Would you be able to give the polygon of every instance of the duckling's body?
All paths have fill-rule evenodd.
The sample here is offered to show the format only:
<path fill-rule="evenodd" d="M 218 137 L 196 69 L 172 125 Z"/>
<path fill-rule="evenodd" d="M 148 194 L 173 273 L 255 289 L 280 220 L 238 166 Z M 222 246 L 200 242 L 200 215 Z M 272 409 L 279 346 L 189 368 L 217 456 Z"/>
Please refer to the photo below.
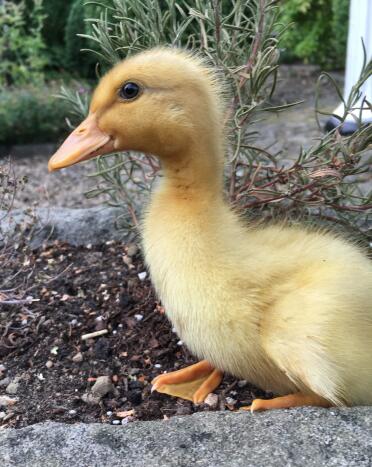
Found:
<path fill-rule="evenodd" d="M 279 394 L 287 394 L 294 391 L 313 392 L 333 403 L 353 405 L 372 404 L 372 280 L 371 263 L 356 247 L 330 234 L 291 227 L 279 226 L 248 228 L 218 196 L 196 192 L 185 198 L 176 195 L 177 188 L 164 184 L 154 194 L 145 219 L 143 233 L 144 251 L 154 285 L 177 332 L 188 348 L 199 358 L 208 360 L 214 367 Z"/>
<path fill-rule="evenodd" d="M 133 149 L 159 155 L 165 176 L 153 195 L 143 221 L 143 242 L 145 258 L 155 287 L 178 334 L 194 354 L 206 361 L 181 371 L 159 376 L 153 386 L 158 390 L 197 381 L 199 385 L 198 395 L 189 398 L 199 401 L 217 386 L 224 371 L 278 394 L 292 395 L 255 405 L 255 408 L 285 407 L 297 405 L 372 405 L 372 264 L 357 247 L 330 234 L 289 226 L 248 227 L 223 199 L 223 120 L 222 105 L 214 78 L 200 61 L 182 52 L 163 49 L 156 49 L 136 56 L 118 65 L 102 79 L 93 98 L 90 115 L 75 131 L 49 163 L 53 170 L 99 154 L 120 150 Z M 128 99 L 124 89 L 129 81 L 132 93 L 137 85 L 141 91 Z M 184 394 L 171 389 L 165 390 L 172 394 Z"/>

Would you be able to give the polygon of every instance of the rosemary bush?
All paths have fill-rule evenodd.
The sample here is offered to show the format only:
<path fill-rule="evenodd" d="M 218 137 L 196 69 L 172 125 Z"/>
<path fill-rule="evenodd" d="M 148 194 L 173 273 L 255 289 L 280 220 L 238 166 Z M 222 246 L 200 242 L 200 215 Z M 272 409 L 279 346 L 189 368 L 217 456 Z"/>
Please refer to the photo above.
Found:
<path fill-rule="evenodd" d="M 365 227 L 372 209 L 371 196 L 360 195 L 356 181 L 359 174 L 369 169 L 366 163 L 361 163 L 363 154 L 371 144 L 372 127 L 362 127 L 352 136 L 344 139 L 337 130 L 325 135 L 309 149 L 301 150 L 296 161 L 289 167 L 282 167 L 280 154 L 272 154 L 268 148 L 260 147 L 256 123 L 262 121 L 267 111 L 276 112 L 283 111 L 294 104 L 274 106 L 271 100 L 275 90 L 277 78 L 280 40 L 287 27 L 280 22 L 280 8 L 274 0 L 233 0 L 226 2 L 218 0 L 197 0 L 193 2 L 186 0 L 106 0 L 99 17 L 89 19 L 91 34 L 83 35 L 91 45 L 90 51 L 96 55 L 101 70 L 140 50 L 159 45 L 168 45 L 197 50 L 224 76 L 230 95 L 226 111 L 229 139 L 226 169 L 226 191 L 231 203 L 249 214 L 275 218 L 284 213 L 290 218 L 306 217 L 310 218 L 319 217 L 343 224 L 351 229 L 360 229 L 367 235 Z M 134 154 L 116 154 L 96 159 L 97 169 L 93 176 L 97 178 L 97 188 L 87 195 L 92 197 L 106 192 L 110 205 L 125 206 L 124 219 L 130 219 L 130 224 L 137 224 L 139 204 L 133 196 L 136 185 L 144 192 L 149 191 L 158 168 L 153 157 Z M 366 62 L 361 77 L 345 106 L 345 117 L 358 105 L 360 85 L 372 74 L 372 64 Z M 87 104 L 77 101 L 78 96 L 64 89 L 63 94 L 73 105 L 74 112 L 86 113 Z M 332 79 L 327 73 L 321 79 Z M 100 2 L 87 2 L 98 6 Z M 336 91 L 343 97 L 336 85 Z"/>

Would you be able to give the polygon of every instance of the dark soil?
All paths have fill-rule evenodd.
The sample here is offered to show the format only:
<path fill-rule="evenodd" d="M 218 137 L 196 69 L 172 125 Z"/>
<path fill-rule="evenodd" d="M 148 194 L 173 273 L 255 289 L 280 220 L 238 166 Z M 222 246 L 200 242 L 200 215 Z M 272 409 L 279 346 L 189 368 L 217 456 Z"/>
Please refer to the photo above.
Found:
<path fill-rule="evenodd" d="M 235 410 L 244 405 L 249 405 L 253 397 L 270 397 L 270 394 L 258 390 L 243 381 L 237 381 L 227 376 L 216 392 L 219 401 L 216 408 L 205 404 L 196 406 L 190 402 L 151 392 L 151 380 L 161 372 L 174 370 L 193 363 L 194 359 L 173 331 L 147 277 L 142 281 L 137 274 L 145 271 L 142 259 L 138 252 L 134 254 L 123 244 L 109 242 L 101 246 L 73 247 L 60 243 L 32 252 L 19 248 L 10 259 L 3 258 L 0 282 L 1 300 L 17 300 L 28 297 L 38 300 L 31 303 L 2 305 L 0 309 L 0 395 L 17 400 L 14 404 L 0 408 L 1 417 L 0 424 L 17 428 L 47 420 L 72 423 L 77 422 L 127 423 L 128 421 L 158 419 L 208 410 Z M 99 376 L 110 376 L 114 389 L 96 404 L 88 404 L 82 400 Z M 107 328 L 107 335 L 82 341 L 82 335 Z M 15 395 L 7 393 L 8 383 L 19 380 Z M 119 413 L 134 410 L 128 414 Z"/>

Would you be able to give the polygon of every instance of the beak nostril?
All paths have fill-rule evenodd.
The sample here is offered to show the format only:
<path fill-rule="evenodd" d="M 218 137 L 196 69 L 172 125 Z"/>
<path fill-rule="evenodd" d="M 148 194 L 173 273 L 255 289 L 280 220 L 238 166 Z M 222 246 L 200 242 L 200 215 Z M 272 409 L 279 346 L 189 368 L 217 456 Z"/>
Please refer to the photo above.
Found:
<path fill-rule="evenodd" d="M 82 134 L 86 132 L 86 128 L 82 128 L 78 130 L 77 133 L 78 134 Z"/>

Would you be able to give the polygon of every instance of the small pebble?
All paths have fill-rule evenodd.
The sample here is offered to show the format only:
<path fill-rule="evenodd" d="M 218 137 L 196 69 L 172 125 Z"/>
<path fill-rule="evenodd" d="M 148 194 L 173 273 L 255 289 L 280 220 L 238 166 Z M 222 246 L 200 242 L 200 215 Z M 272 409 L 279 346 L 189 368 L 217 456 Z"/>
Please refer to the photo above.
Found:
<path fill-rule="evenodd" d="M 45 379 L 42 373 L 39 373 L 37 376 L 37 377 L 40 381 L 44 381 Z"/>
<path fill-rule="evenodd" d="M 108 393 L 113 389 L 113 384 L 112 386 L 111 378 L 108 376 L 101 376 L 97 378 L 97 379 L 91 390 L 93 395 L 96 397 L 102 398 L 104 396 Z"/>
<path fill-rule="evenodd" d="M 247 386 L 248 382 L 245 380 L 239 380 L 237 384 L 239 388 L 243 388 Z"/>
<path fill-rule="evenodd" d="M 113 415 L 113 412 L 111 411 L 107 411 L 106 414 L 109 418 L 110 417 Z"/>
<path fill-rule="evenodd" d="M 6 388 L 6 392 L 9 394 L 13 395 L 17 393 L 19 386 L 19 384 L 17 380 L 10 382 Z"/>
<path fill-rule="evenodd" d="M 8 385 L 11 381 L 9 377 L 6 377 L 0 380 L 0 387 L 4 387 L 8 386 Z"/>
<path fill-rule="evenodd" d="M 5 407 L 10 406 L 16 403 L 17 401 L 17 399 L 13 399 L 5 395 L 4 396 L 0 396 L 0 407 Z"/>
<path fill-rule="evenodd" d="M 180 339 L 177 343 L 178 346 L 182 346 L 183 345 L 183 341 L 181 340 Z"/>
<path fill-rule="evenodd" d="M 5 372 L 6 368 L 3 364 L 0 364 L 0 373 Z"/>
<path fill-rule="evenodd" d="M 6 413 L 2 411 L 0 413 L 0 420 L 4 419 L 6 415 Z"/>
<path fill-rule="evenodd" d="M 154 367 L 156 368 L 160 368 L 163 366 L 160 364 L 155 364 Z"/>
<path fill-rule="evenodd" d="M 77 319 L 73 319 L 70 321 L 70 325 L 74 326 L 77 325 L 78 322 Z"/>
<path fill-rule="evenodd" d="M 53 367 L 53 362 L 49 360 L 46 362 L 46 367 L 49 369 Z"/>
<path fill-rule="evenodd" d="M 81 398 L 84 402 L 90 405 L 99 405 L 101 400 L 100 397 L 94 396 L 93 394 L 87 393 L 85 394 L 83 394 Z"/>
<path fill-rule="evenodd" d="M 141 321 L 142 320 L 144 316 L 140 314 L 135 314 L 134 317 L 137 321 Z"/>
<path fill-rule="evenodd" d="M 213 408 L 217 408 L 218 404 L 218 395 L 213 393 L 209 393 L 204 402 L 206 404 L 210 407 Z"/>
<path fill-rule="evenodd" d="M 127 254 L 130 258 L 131 257 L 135 256 L 138 251 L 138 249 L 137 245 L 133 244 L 130 244 L 127 249 Z"/>
<path fill-rule="evenodd" d="M 71 415 L 76 415 L 77 413 L 77 411 L 73 409 L 72 409 L 68 411 L 68 414 Z"/>
<path fill-rule="evenodd" d="M 226 403 L 230 405 L 235 405 L 237 401 L 234 399 L 230 397 L 226 397 Z"/>
<path fill-rule="evenodd" d="M 83 361 L 83 356 L 81 352 L 79 352 L 72 357 L 72 361 L 75 363 L 79 363 Z"/>
<path fill-rule="evenodd" d="M 144 272 L 138 273 L 138 278 L 142 281 L 147 277 L 147 273 L 145 270 Z"/>
<path fill-rule="evenodd" d="M 120 420 L 114 420 L 111 422 L 113 425 L 117 425 L 121 424 L 121 421 Z"/>

